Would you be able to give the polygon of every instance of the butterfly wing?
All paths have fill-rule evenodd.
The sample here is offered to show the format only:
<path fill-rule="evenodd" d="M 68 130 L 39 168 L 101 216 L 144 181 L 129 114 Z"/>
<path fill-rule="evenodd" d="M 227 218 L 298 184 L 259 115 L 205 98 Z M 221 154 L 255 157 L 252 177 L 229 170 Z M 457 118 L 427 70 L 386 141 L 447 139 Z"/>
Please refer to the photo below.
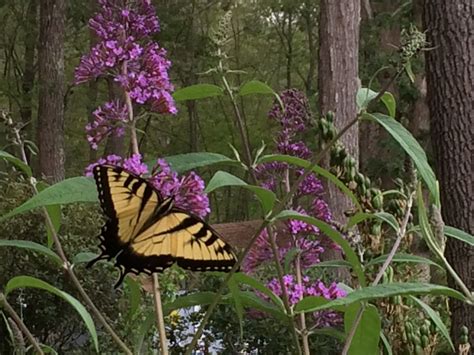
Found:
<path fill-rule="evenodd" d="M 215 230 L 199 218 L 187 212 L 177 208 L 172 208 L 169 212 L 159 217 L 150 228 L 145 230 L 135 237 L 129 248 L 117 257 L 117 262 L 122 265 L 126 265 L 133 270 L 140 268 L 147 273 L 162 271 L 176 262 L 182 268 L 194 271 L 230 271 L 237 259 L 230 245 L 223 241 Z"/>
<path fill-rule="evenodd" d="M 90 262 L 89 266 L 101 259 L 105 259 L 110 260 L 118 254 L 132 241 L 134 237 L 149 221 L 162 201 L 162 199 L 154 189 L 144 179 L 129 173 L 118 167 L 103 165 L 99 165 L 94 168 L 93 172 L 99 195 L 100 204 L 103 211 L 107 218 L 106 224 L 102 228 L 100 237 L 101 242 L 100 246 L 102 253 L 98 258 Z"/>

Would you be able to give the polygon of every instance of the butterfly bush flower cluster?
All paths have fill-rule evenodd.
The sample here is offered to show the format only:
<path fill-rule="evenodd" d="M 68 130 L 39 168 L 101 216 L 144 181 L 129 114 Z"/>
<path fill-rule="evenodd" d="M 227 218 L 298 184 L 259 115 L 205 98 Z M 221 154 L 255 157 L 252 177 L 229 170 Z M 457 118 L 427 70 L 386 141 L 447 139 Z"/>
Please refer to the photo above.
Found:
<path fill-rule="evenodd" d="M 311 122 L 311 116 L 308 102 L 304 94 L 297 90 L 292 89 L 285 91 L 280 95 L 284 109 L 279 103 L 275 103 L 268 115 L 270 119 L 277 122 L 280 128 L 276 141 L 276 149 L 279 154 L 284 154 L 304 159 L 310 159 L 312 155 L 311 151 L 301 138 L 306 132 Z M 299 263 L 302 271 L 320 262 L 320 256 L 327 246 L 333 246 L 322 239 L 318 228 L 303 221 L 297 220 L 287 220 L 282 232 L 289 234 L 292 238 L 287 245 L 279 246 L 278 257 L 282 263 L 291 249 L 297 248 L 299 252 Z M 308 215 L 329 223 L 333 219 L 330 210 L 323 198 L 324 190 L 322 183 L 315 174 L 309 174 L 300 184 L 293 200 L 293 209 L 303 215 Z M 282 162 L 272 162 L 259 165 L 256 170 L 258 179 L 265 188 L 278 192 L 287 190 L 287 185 L 296 180 L 304 174 L 304 170 Z M 305 296 L 321 296 L 327 299 L 333 299 L 345 296 L 345 292 L 338 288 L 337 284 L 333 283 L 328 288 L 321 280 L 311 281 L 308 276 L 304 276 L 302 285 L 297 283 L 294 276 L 290 274 L 283 277 L 290 304 L 295 304 Z M 243 263 L 243 272 L 252 273 L 261 265 L 273 260 L 273 255 L 267 231 L 263 231 L 250 251 Z M 340 314 L 325 311 L 314 314 L 314 324 L 319 327 L 337 324 L 340 320 Z M 280 281 L 272 278 L 266 285 L 277 295 L 282 296 Z M 259 295 L 264 298 L 267 296 Z"/>
<path fill-rule="evenodd" d="M 143 176 L 149 173 L 148 166 L 142 162 L 142 158 L 140 154 L 134 154 L 129 158 L 124 159 L 116 155 L 110 155 L 105 158 L 100 159 L 86 168 L 86 176 L 92 176 L 93 168 L 98 165 L 102 165 L 106 164 L 121 167 L 125 170 L 131 173 L 144 178 L 156 189 L 161 193 L 162 197 L 173 197 L 174 205 L 187 211 L 189 211 L 202 218 L 210 213 L 209 200 L 205 191 L 205 185 L 203 180 L 194 171 L 184 176 L 179 176 L 169 165 L 164 159 L 158 159 L 157 163 L 152 172 L 152 176 L 148 177 Z"/>
<path fill-rule="evenodd" d="M 327 287 L 321 280 L 311 281 L 309 277 L 304 276 L 301 284 L 298 284 L 294 276 L 292 275 L 284 275 L 283 278 L 286 294 L 288 295 L 290 305 L 293 306 L 302 299 L 307 296 L 319 296 L 329 300 L 333 300 L 339 298 L 344 297 L 348 294 L 343 290 L 334 282 Z M 328 327 L 333 326 L 342 322 L 342 318 L 339 313 L 331 311 L 321 311 L 313 313 L 314 322 L 316 327 Z M 278 296 L 283 296 L 281 285 L 278 279 L 274 278 L 266 285 L 270 290 Z"/>
<path fill-rule="evenodd" d="M 168 74 L 171 63 L 166 57 L 166 50 L 151 40 L 150 36 L 157 33 L 161 28 L 154 8 L 150 0 L 99 0 L 100 10 L 89 20 L 89 27 L 96 35 L 99 41 L 90 51 L 82 57 L 75 71 L 75 83 L 79 84 L 105 76 L 112 77 L 117 84 L 130 98 L 135 105 L 145 105 L 153 111 L 164 114 L 177 114 L 177 109 L 171 93 L 174 89 Z M 100 159 L 86 168 L 85 174 L 91 177 L 94 166 L 106 164 L 121 167 L 131 173 L 146 179 L 165 197 L 173 197 L 175 206 L 191 212 L 200 217 L 205 217 L 210 211 L 208 198 L 204 190 L 204 182 L 194 171 L 183 177 L 174 172 L 164 160 L 160 159 L 150 177 L 146 177 L 149 171 L 140 154 L 134 154 L 127 159 L 113 154 Z M 97 149 L 104 140 L 111 135 L 119 137 L 123 136 L 132 118 L 125 103 L 120 100 L 113 100 L 102 105 L 93 112 L 93 119 L 86 127 L 87 140 L 93 149 Z"/>
<path fill-rule="evenodd" d="M 96 35 L 99 41 L 89 52 L 83 56 L 75 70 L 75 83 L 80 84 L 102 77 L 111 77 L 129 96 L 132 102 L 141 105 L 146 104 L 153 111 L 163 114 L 177 114 L 177 109 L 171 94 L 174 88 L 170 81 L 168 73 L 171 63 L 166 57 L 166 50 L 151 40 L 150 36 L 158 32 L 160 28 L 158 19 L 150 0 L 99 0 L 100 10 L 89 22 L 89 27 Z M 130 119 L 125 104 L 119 100 L 115 100 L 100 107 L 93 113 L 94 121 L 86 126 L 87 139 L 93 149 L 97 149 L 99 144 L 109 135 L 122 136 L 124 132 L 124 127 Z"/>
<path fill-rule="evenodd" d="M 280 96 L 285 109 L 277 101 L 269 112 L 268 117 L 278 123 L 280 128 L 277 138 L 276 150 L 280 154 L 286 154 L 300 158 L 307 159 L 311 157 L 311 151 L 299 137 L 306 131 L 311 119 L 308 101 L 303 93 L 294 89 L 284 91 Z M 297 220 L 289 220 L 285 222 L 287 232 L 293 236 L 296 244 L 283 247 L 284 252 L 295 246 L 301 246 L 302 258 L 305 262 L 305 267 L 309 267 L 319 262 L 319 255 L 325 250 L 316 238 L 319 234 L 318 228 L 305 222 Z M 301 214 L 312 216 L 327 222 L 331 221 L 332 217 L 328 206 L 323 197 L 324 190 L 321 182 L 315 174 L 310 174 L 300 183 L 294 200 L 309 199 L 310 203 L 305 208 L 296 204 L 294 209 Z M 256 170 L 259 180 L 264 187 L 276 192 L 286 187 L 281 184 L 288 178 L 297 179 L 304 173 L 303 169 L 297 168 L 282 162 L 272 162 L 259 165 Z M 272 253 L 269 247 L 268 235 L 264 231 L 243 263 L 243 269 L 248 272 L 252 272 L 254 268 L 264 262 L 272 260 Z M 305 255 L 311 255 L 310 259 Z"/>

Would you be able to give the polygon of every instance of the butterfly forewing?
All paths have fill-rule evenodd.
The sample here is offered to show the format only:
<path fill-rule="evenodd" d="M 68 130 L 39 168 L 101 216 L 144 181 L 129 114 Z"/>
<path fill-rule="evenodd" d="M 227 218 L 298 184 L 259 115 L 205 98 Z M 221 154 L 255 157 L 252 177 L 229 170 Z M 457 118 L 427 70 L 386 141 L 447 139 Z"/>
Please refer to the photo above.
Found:
<path fill-rule="evenodd" d="M 161 198 L 151 186 L 144 180 L 138 177 L 128 173 L 120 168 L 108 166 L 96 166 L 94 169 L 94 174 L 99 194 L 99 198 L 102 209 L 107 218 L 106 224 L 102 229 L 101 239 L 103 248 L 103 256 L 110 258 L 116 256 L 123 246 L 129 243 L 143 226 L 149 221 L 158 205 L 161 203 Z"/>

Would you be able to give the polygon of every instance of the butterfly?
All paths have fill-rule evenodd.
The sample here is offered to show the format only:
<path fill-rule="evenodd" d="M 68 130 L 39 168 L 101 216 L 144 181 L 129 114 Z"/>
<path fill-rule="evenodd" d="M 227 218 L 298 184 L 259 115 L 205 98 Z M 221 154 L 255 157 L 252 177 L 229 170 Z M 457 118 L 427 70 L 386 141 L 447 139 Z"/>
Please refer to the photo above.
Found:
<path fill-rule="evenodd" d="M 93 171 L 99 195 L 100 205 L 107 219 L 99 237 L 101 253 L 98 257 L 88 263 L 88 268 L 101 259 L 115 259 L 115 265 L 120 269 L 120 275 L 115 287 L 119 286 L 127 273 L 133 273 L 137 275 L 142 272 L 149 274 L 163 271 L 175 263 L 185 269 L 195 271 L 230 271 L 236 262 L 237 258 L 230 245 L 223 241 L 217 232 L 200 218 L 187 211 L 174 206 L 173 197 L 165 198 L 148 182 L 142 178 L 126 171 L 120 167 L 105 165 L 97 165 Z"/>

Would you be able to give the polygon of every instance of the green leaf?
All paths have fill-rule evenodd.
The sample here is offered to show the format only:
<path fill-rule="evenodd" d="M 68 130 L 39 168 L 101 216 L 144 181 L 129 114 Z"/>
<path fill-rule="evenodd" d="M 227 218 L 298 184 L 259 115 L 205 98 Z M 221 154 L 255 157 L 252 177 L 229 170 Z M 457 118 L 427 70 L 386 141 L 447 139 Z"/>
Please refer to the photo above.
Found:
<path fill-rule="evenodd" d="M 269 297 L 272 302 L 281 309 L 284 309 L 283 301 L 260 281 L 248 275 L 238 272 L 240 273 L 235 273 L 233 277 L 238 283 L 245 284 L 259 291 L 265 295 Z"/>
<path fill-rule="evenodd" d="M 393 355 L 393 352 L 390 343 L 383 332 L 382 330 L 380 333 L 380 339 L 381 339 L 385 349 L 387 353 L 387 355 Z"/>
<path fill-rule="evenodd" d="M 290 248 L 286 253 L 284 258 L 284 262 L 283 266 L 285 274 L 290 274 L 290 268 L 291 264 L 297 255 L 300 251 L 299 248 Z"/>
<path fill-rule="evenodd" d="M 356 98 L 356 104 L 360 111 L 367 109 L 370 102 L 377 97 L 378 94 L 379 93 L 367 88 L 360 88 L 357 93 Z M 380 98 L 386 107 L 391 117 L 395 117 L 396 111 L 396 102 L 394 96 L 390 92 L 386 91 Z"/>
<path fill-rule="evenodd" d="M 324 261 L 316 264 L 308 268 L 308 269 L 317 268 L 336 268 L 347 267 L 351 267 L 351 265 L 348 261 L 344 260 L 327 260 L 329 261 Z"/>
<path fill-rule="evenodd" d="M 173 97 L 176 102 L 179 102 L 189 100 L 196 100 L 201 99 L 218 96 L 223 96 L 223 89 L 218 86 L 210 84 L 196 84 L 176 90 L 173 94 Z"/>
<path fill-rule="evenodd" d="M 177 172 L 182 173 L 194 169 L 201 167 L 218 164 L 225 164 L 234 165 L 239 163 L 223 155 L 215 153 L 199 152 L 195 152 L 193 153 L 182 154 L 170 156 L 164 158 L 170 165 L 171 169 Z M 156 161 L 152 161 L 149 165 L 151 167 L 155 166 Z"/>
<path fill-rule="evenodd" d="M 336 329 L 332 328 L 321 328 L 319 329 L 315 329 L 310 331 L 309 333 L 310 337 L 312 335 L 321 335 L 330 336 L 337 339 L 342 342 L 346 339 L 344 333 Z"/>
<path fill-rule="evenodd" d="M 51 293 L 67 301 L 79 314 L 83 320 L 91 336 L 94 345 L 97 352 L 99 352 L 98 340 L 95 325 L 89 313 L 81 303 L 77 299 L 65 292 L 53 286 L 46 282 L 36 278 L 27 276 L 18 276 L 9 280 L 5 288 L 5 295 L 7 295 L 15 289 L 28 287 L 42 289 Z"/>
<path fill-rule="evenodd" d="M 258 163 L 262 163 L 274 161 L 286 162 L 301 167 L 308 170 L 310 167 L 313 172 L 325 178 L 329 181 L 333 183 L 337 188 L 350 198 L 359 211 L 362 211 L 362 208 L 357 198 L 349 188 L 340 180 L 334 175 L 327 170 L 319 166 L 315 166 L 312 162 L 296 157 L 285 155 L 276 154 L 274 155 L 267 155 L 258 160 Z"/>
<path fill-rule="evenodd" d="M 415 81 L 415 76 L 412 69 L 411 62 L 409 61 L 405 64 L 404 68 L 407 75 L 411 82 L 412 83 L 416 82 Z"/>
<path fill-rule="evenodd" d="M 412 296 L 409 296 L 409 298 L 416 302 L 426 313 L 431 319 L 437 327 L 443 336 L 448 342 L 454 354 L 455 350 L 455 349 L 449 334 L 449 332 L 447 328 L 438 313 L 438 312 L 431 308 L 429 305 L 417 298 Z"/>
<path fill-rule="evenodd" d="M 263 94 L 276 95 L 275 91 L 269 86 L 266 84 L 260 81 L 256 80 L 252 80 L 248 82 L 247 82 L 240 87 L 239 94 L 240 96 L 244 96 L 252 94 Z"/>
<path fill-rule="evenodd" d="M 377 308 L 373 305 L 368 304 L 364 309 L 359 324 L 353 337 L 349 349 L 348 354 L 352 355 L 365 354 L 378 354 L 378 347 L 381 329 L 381 320 Z M 344 324 L 346 335 L 347 336 L 356 318 L 357 313 L 362 305 L 358 303 L 351 306 L 344 314 Z"/>
<path fill-rule="evenodd" d="M 437 267 L 443 269 L 443 267 L 437 263 L 427 258 L 415 255 L 400 253 L 394 255 L 392 262 L 405 263 L 410 263 L 423 264 L 432 265 Z M 366 265 L 367 267 L 385 262 L 389 254 L 383 255 L 369 261 Z"/>
<path fill-rule="evenodd" d="M 127 286 L 127 291 L 129 302 L 128 319 L 131 321 L 138 310 L 140 306 L 141 300 L 141 287 L 138 281 L 127 275 L 125 279 L 125 283 Z"/>
<path fill-rule="evenodd" d="M 240 291 L 237 283 L 235 278 L 235 274 L 229 279 L 228 284 L 229 289 L 232 297 L 235 309 L 239 323 L 239 326 L 241 339 L 243 339 L 243 333 L 244 335 L 243 327 L 243 323 L 244 309 L 242 303 L 242 301 L 240 295 Z"/>
<path fill-rule="evenodd" d="M 388 297 L 400 295 L 423 295 L 427 294 L 434 295 L 443 295 L 465 301 L 465 297 L 459 292 L 446 286 L 424 283 L 390 283 L 388 284 L 381 284 L 374 286 L 370 286 L 348 293 L 346 297 L 337 299 L 323 303 L 319 297 L 308 296 L 304 298 L 294 306 L 295 312 L 300 313 L 313 312 L 318 310 L 335 308 L 352 304 L 352 303 Z"/>
<path fill-rule="evenodd" d="M 279 320 L 284 321 L 282 322 L 288 323 L 289 319 L 284 312 L 272 304 L 264 300 L 252 292 L 244 291 L 240 291 L 240 298 L 244 307 L 255 309 L 268 314 Z"/>
<path fill-rule="evenodd" d="M 72 258 L 72 262 L 75 266 L 76 265 L 84 263 L 87 263 L 94 259 L 94 258 L 98 257 L 98 254 L 90 252 L 79 252 Z"/>
<path fill-rule="evenodd" d="M 388 116 L 378 113 L 371 114 L 365 113 L 362 118 L 379 123 L 402 147 L 411 158 L 416 166 L 422 178 L 429 190 L 437 206 L 439 206 L 439 195 L 436 177 L 428 162 L 426 154 L 420 145 L 406 128 L 396 120 Z"/>
<path fill-rule="evenodd" d="M 356 95 L 356 104 L 359 110 L 360 111 L 366 109 L 371 101 L 376 97 L 378 93 L 368 88 L 359 88 Z"/>
<path fill-rule="evenodd" d="M 244 181 L 237 177 L 233 175 L 223 171 L 217 171 L 208 184 L 206 188 L 206 192 L 209 193 L 213 191 L 218 188 L 228 186 L 239 186 L 247 189 L 253 192 L 257 197 L 260 201 L 265 214 L 272 210 L 273 207 L 276 200 L 276 195 L 270 190 L 268 190 L 259 186 L 249 185 Z"/>
<path fill-rule="evenodd" d="M 386 212 L 366 213 L 368 212 L 358 212 L 350 218 L 347 224 L 349 228 L 364 221 L 368 219 L 377 219 L 388 224 L 397 232 L 399 231 L 399 225 L 396 219 L 393 215 Z"/>
<path fill-rule="evenodd" d="M 3 151 L 0 150 L 0 158 L 2 158 L 16 166 L 18 168 L 25 173 L 28 177 L 32 177 L 32 172 L 30 167 L 21 160 L 12 155 L 7 152 Z"/>
<path fill-rule="evenodd" d="M 167 303 L 163 305 L 163 312 L 165 316 L 170 314 L 172 310 L 191 307 L 196 306 L 207 305 L 211 303 L 217 295 L 213 292 L 209 292 L 198 292 L 178 297 L 172 302 Z"/>
<path fill-rule="evenodd" d="M 134 342 L 134 354 L 142 354 L 147 353 L 143 351 L 143 349 L 144 341 L 148 333 L 154 324 L 155 322 L 155 317 L 156 317 L 154 312 L 149 312 L 144 321 L 142 321 L 139 328 L 138 333 Z"/>
<path fill-rule="evenodd" d="M 82 177 L 74 177 L 62 181 L 47 188 L 40 192 L 24 203 L 7 214 L 0 217 L 0 221 L 18 214 L 26 212 L 39 207 L 55 205 L 61 205 L 79 202 L 98 202 L 96 187 L 94 182 L 90 178 Z"/>
<path fill-rule="evenodd" d="M 53 225 L 54 231 L 57 234 L 61 225 L 61 205 L 49 205 L 51 206 L 46 206 L 46 210 L 48 214 Z M 45 223 L 47 232 L 47 244 L 50 249 L 54 243 L 53 238 L 53 232 L 49 227 L 48 223 Z M 40 192 L 51 186 L 45 182 L 41 181 L 37 183 L 37 188 L 39 192 Z"/>
<path fill-rule="evenodd" d="M 63 264 L 62 260 L 55 252 L 48 248 L 40 244 L 31 241 L 21 240 L 0 240 L 0 247 L 13 247 L 25 249 L 35 252 L 40 253 L 46 256 L 60 266 Z"/>
<path fill-rule="evenodd" d="M 345 254 L 346 259 L 351 265 L 358 278 L 359 282 L 362 286 L 366 286 L 366 279 L 359 259 L 351 247 L 347 240 L 344 239 L 341 234 L 328 224 L 322 221 L 310 216 L 303 215 L 295 211 L 289 210 L 284 210 L 274 217 L 275 220 L 288 219 L 293 219 L 300 220 L 313 225 L 320 229 L 322 233 L 326 235 L 334 242 L 340 246 L 343 250 Z"/>
<path fill-rule="evenodd" d="M 385 92 L 382 96 L 381 99 L 382 101 L 385 105 L 388 111 L 390 117 L 395 118 L 396 112 L 396 101 L 393 95 L 389 92 Z"/>
<path fill-rule="evenodd" d="M 474 246 L 474 236 L 471 235 L 461 230 L 454 227 L 449 226 L 445 226 L 444 229 L 444 233 L 446 236 L 454 238 L 464 242 L 472 246 Z"/>
<path fill-rule="evenodd" d="M 417 189 L 417 202 L 418 218 L 421 235 L 430 249 L 436 254 L 436 252 L 440 247 L 438 242 L 435 237 L 430 224 L 427 213 L 424 203 L 423 198 L 423 194 L 422 190 L 421 183 L 419 183 Z"/>

